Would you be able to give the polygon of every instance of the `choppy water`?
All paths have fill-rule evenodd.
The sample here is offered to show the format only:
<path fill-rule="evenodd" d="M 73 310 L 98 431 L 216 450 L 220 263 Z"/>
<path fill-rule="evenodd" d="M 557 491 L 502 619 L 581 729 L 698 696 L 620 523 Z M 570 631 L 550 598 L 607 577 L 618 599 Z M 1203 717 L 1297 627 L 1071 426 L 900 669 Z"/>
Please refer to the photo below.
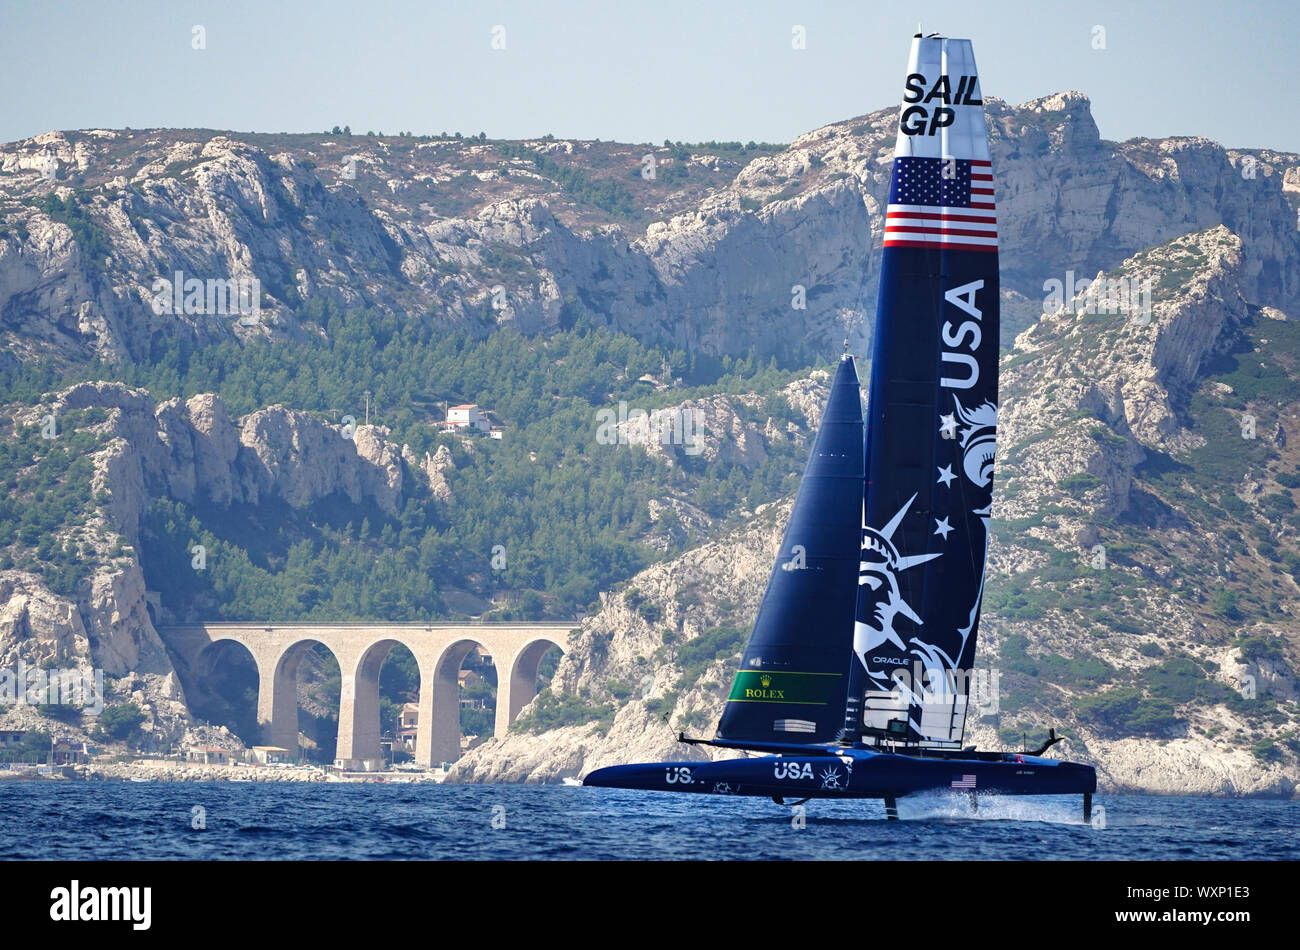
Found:
<path fill-rule="evenodd" d="M 1296 859 L 1300 853 L 1300 805 L 1274 801 L 1098 795 L 1094 803 L 1099 816 L 1104 808 L 1104 829 L 1082 824 L 1080 798 L 986 798 L 972 819 L 963 798 L 900 799 L 901 822 L 886 822 L 879 801 L 808 802 L 804 827 L 796 827 L 795 812 L 766 800 L 555 786 L 513 786 L 60 782 L 0 782 L 0 859 L 761 859 L 1110 859 L 1133 860 L 1208 859 Z M 197 806 L 207 828 L 194 829 Z"/>

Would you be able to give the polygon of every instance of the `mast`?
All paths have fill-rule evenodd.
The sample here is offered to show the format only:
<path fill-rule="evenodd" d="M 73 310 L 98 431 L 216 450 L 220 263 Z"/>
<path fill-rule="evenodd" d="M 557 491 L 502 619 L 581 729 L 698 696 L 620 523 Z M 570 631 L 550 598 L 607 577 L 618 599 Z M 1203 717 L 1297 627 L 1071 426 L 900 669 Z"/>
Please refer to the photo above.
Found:
<path fill-rule="evenodd" d="M 871 737 L 959 744 L 963 736 L 978 627 L 992 490 L 996 435 L 999 302 L 996 214 L 981 92 L 970 41 L 918 36 L 913 39 L 901 110 L 884 238 L 867 421 L 859 571 L 845 740 L 857 740 L 860 727 Z M 853 706 L 862 695 L 862 716 Z"/>

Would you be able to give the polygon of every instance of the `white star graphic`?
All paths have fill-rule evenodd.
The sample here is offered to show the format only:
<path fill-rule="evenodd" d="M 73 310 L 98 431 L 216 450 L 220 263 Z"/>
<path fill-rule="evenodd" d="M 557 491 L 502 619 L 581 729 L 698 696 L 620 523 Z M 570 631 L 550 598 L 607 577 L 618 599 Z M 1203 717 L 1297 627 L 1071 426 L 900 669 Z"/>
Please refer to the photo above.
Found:
<path fill-rule="evenodd" d="M 954 413 L 945 414 L 940 416 L 940 432 L 943 437 L 949 439 L 955 438 L 956 422 Z"/>
<path fill-rule="evenodd" d="M 939 473 L 937 481 L 942 483 L 947 487 L 951 481 L 956 478 L 952 471 L 951 464 L 938 469 Z"/>
<path fill-rule="evenodd" d="M 954 530 L 948 522 L 947 517 L 940 519 L 936 519 L 936 528 L 933 534 L 941 535 L 945 541 L 949 532 Z"/>

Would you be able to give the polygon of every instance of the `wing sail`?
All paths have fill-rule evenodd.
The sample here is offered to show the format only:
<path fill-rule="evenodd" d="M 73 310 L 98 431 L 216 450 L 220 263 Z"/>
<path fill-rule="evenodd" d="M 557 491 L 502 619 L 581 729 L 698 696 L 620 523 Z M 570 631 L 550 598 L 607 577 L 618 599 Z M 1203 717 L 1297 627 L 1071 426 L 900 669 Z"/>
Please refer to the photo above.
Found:
<path fill-rule="evenodd" d="M 867 458 L 860 536 L 861 555 L 854 629 L 854 682 L 864 683 L 862 723 L 870 730 L 900 730 L 905 720 L 908 740 L 950 743 L 962 741 L 977 637 L 992 490 L 998 395 L 999 293 L 995 195 L 979 81 L 969 40 L 917 36 L 912 45 L 900 119 L 884 237 L 867 420 Z"/>

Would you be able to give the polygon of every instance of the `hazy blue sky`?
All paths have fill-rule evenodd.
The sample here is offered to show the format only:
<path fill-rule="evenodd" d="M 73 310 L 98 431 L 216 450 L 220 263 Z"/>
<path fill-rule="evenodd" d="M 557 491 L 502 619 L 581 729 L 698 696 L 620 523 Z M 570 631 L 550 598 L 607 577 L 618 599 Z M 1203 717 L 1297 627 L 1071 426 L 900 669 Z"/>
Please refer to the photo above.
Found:
<path fill-rule="evenodd" d="M 0 142 L 55 129 L 168 126 L 267 131 L 317 131 L 349 123 L 354 131 L 466 132 L 513 138 L 543 134 L 634 141 L 725 139 L 784 141 L 820 125 L 898 103 L 909 41 L 924 8 L 924 31 L 972 38 L 986 94 L 1017 102 L 1073 87 L 1089 95 L 1104 138 L 1200 134 L 1230 145 L 1300 150 L 1300 3 L 1292 2 L 961 2 L 678 2 L 382 2 L 56 2 L 0 1 Z M 791 49 L 794 25 L 806 28 L 807 48 Z M 505 50 L 491 48 L 493 26 L 505 26 Z M 193 26 L 206 29 L 206 49 L 192 49 Z M 1105 50 L 1093 49 L 1094 26 L 1105 27 Z"/>

